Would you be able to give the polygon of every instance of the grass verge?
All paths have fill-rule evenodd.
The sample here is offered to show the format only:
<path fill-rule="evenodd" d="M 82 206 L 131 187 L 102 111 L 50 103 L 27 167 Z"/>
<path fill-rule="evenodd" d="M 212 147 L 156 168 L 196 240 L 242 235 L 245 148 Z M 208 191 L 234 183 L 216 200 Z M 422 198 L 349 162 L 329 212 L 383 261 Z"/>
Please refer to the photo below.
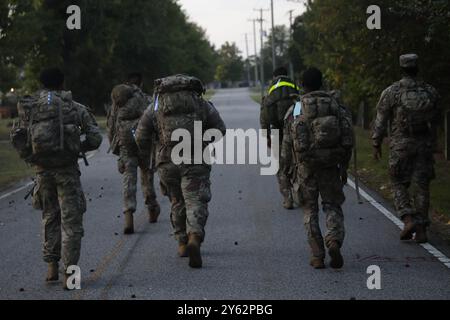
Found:
<path fill-rule="evenodd" d="M 373 190 L 376 191 L 386 199 L 389 203 L 393 204 L 393 199 L 388 171 L 388 158 L 389 156 L 387 144 L 383 146 L 383 159 L 377 162 L 373 159 L 370 132 L 359 128 L 355 128 L 357 144 L 358 173 L 362 182 Z M 432 230 L 436 232 L 445 240 L 450 242 L 450 162 L 445 160 L 442 154 L 435 155 L 436 163 L 435 167 L 436 173 L 436 178 L 431 185 L 431 203 L 432 207 L 430 213 L 433 224 Z M 354 170 L 352 160 L 352 170 Z"/>
<path fill-rule="evenodd" d="M 33 173 L 32 169 L 19 157 L 17 153 L 10 144 L 9 141 L 0 141 L 0 190 L 4 190 L 9 187 L 14 183 L 18 181 L 27 177 L 31 176 Z"/>
<path fill-rule="evenodd" d="M 0 119 L 0 141 L 10 140 L 9 139 L 9 135 L 14 122 L 14 121 L 18 121 L 14 119 Z"/>

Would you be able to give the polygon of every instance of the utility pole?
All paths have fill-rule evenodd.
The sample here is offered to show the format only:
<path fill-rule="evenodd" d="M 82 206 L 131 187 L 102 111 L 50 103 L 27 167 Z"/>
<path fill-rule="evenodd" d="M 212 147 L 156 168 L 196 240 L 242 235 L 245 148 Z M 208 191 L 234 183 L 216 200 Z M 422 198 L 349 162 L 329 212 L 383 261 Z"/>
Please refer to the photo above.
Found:
<path fill-rule="evenodd" d="M 249 52 L 248 39 L 248 35 L 246 32 L 245 37 L 246 47 L 247 63 L 246 62 L 247 68 L 247 82 L 250 87 L 250 69 Z"/>
<path fill-rule="evenodd" d="M 260 14 L 260 18 L 256 20 L 260 23 L 260 42 L 261 46 L 260 57 L 260 65 L 261 85 L 261 98 L 263 98 L 265 93 L 265 86 L 264 65 L 264 56 L 263 52 L 264 46 L 264 33 L 263 22 L 265 21 L 263 17 L 263 11 L 269 11 L 261 8 L 259 9 L 254 9 L 255 11 L 259 11 Z"/>
<path fill-rule="evenodd" d="M 250 19 L 249 21 L 253 22 L 253 30 L 254 48 L 254 55 L 255 63 L 254 67 L 255 77 L 255 87 L 256 87 L 259 80 L 258 68 L 257 57 L 257 47 L 256 28 L 256 24 L 257 20 L 255 19 Z"/>
<path fill-rule="evenodd" d="M 292 44 L 293 38 L 293 14 L 294 10 L 289 10 L 288 13 L 289 13 L 290 29 L 290 40 Z M 294 79 L 294 69 L 292 61 L 292 59 L 290 59 L 289 66 L 290 78 L 293 79 Z"/>
<path fill-rule="evenodd" d="M 277 66 L 276 61 L 275 40 L 275 31 L 274 12 L 274 2 L 275 1 L 271 0 L 271 18 L 272 34 L 271 38 L 272 52 L 272 58 L 273 70 L 274 72 Z"/>

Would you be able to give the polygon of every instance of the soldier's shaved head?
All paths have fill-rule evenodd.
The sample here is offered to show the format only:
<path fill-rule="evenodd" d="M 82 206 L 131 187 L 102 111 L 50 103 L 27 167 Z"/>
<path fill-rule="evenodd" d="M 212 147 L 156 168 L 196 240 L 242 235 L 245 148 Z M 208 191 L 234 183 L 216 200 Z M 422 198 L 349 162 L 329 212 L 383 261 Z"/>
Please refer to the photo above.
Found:
<path fill-rule="evenodd" d="M 306 90 L 310 92 L 319 90 L 322 86 L 323 82 L 322 83 L 323 78 L 322 74 L 320 70 L 314 67 L 310 67 L 303 73 L 302 80 L 302 84 L 305 89 Z"/>
<path fill-rule="evenodd" d="M 138 72 L 131 72 L 133 73 L 129 73 L 127 77 L 127 83 L 129 84 L 133 84 L 139 87 L 141 87 L 143 84 L 143 77 L 142 73 Z"/>
<path fill-rule="evenodd" d="M 62 89 L 64 82 L 64 75 L 62 71 L 58 68 L 56 67 L 50 67 L 52 68 L 47 68 L 42 71 L 40 75 L 40 81 L 43 86 L 47 89 L 56 90 Z"/>

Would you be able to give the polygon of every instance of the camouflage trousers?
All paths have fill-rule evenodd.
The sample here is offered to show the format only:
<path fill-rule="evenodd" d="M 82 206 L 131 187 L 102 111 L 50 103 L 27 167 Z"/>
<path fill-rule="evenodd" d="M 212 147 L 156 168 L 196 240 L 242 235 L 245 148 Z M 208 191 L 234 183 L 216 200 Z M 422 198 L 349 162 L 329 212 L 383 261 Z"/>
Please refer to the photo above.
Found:
<path fill-rule="evenodd" d="M 430 183 L 435 178 L 433 153 L 430 145 L 425 142 L 415 141 L 404 141 L 400 143 L 393 141 L 390 150 L 389 169 L 394 199 L 395 208 L 399 216 L 403 219 L 405 215 L 412 215 L 415 219 L 417 223 L 427 226 L 430 224 L 429 216 L 430 198 Z M 409 191 L 411 186 L 413 191 L 412 197 Z"/>
<path fill-rule="evenodd" d="M 292 197 L 292 194 L 293 186 L 291 181 L 290 172 L 292 172 L 292 169 L 287 167 L 287 161 L 280 154 L 279 166 L 279 170 L 277 174 L 277 178 L 281 194 L 282 194 L 284 198 Z"/>
<path fill-rule="evenodd" d="M 345 235 L 344 218 L 343 212 L 341 207 L 345 200 L 339 169 L 337 167 L 327 168 L 322 168 L 315 170 L 300 166 L 298 172 L 298 178 L 300 186 L 299 195 L 300 205 L 304 213 L 304 223 L 307 234 L 308 240 L 312 250 L 312 255 L 317 258 L 325 259 L 325 251 L 324 240 L 319 223 L 319 196 L 321 197 L 323 210 L 326 216 L 326 220 L 327 232 L 325 238 L 325 245 L 329 248 L 332 242 L 336 242 L 342 247 Z"/>
<path fill-rule="evenodd" d="M 196 234 L 200 236 L 203 242 L 205 235 L 204 229 L 209 215 L 208 208 L 208 204 L 211 200 L 210 181 L 210 175 L 211 167 L 204 165 L 184 165 L 178 166 L 171 163 L 164 163 L 159 166 L 158 170 L 163 190 L 165 190 L 171 202 L 171 220 L 176 240 L 181 243 L 187 243 L 189 234 Z"/>
<path fill-rule="evenodd" d="M 78 166 L 61 169 L 47 170 L 37 173 L 36 178 L 36 186 L 33 195 L 33 207 L 42 211 L 43 241 L 43 256 L 45 262 L 58 262 L 61 258 L 61 250 L 62 252 L 62 258 L 65 268 L 73 265 L 77 265 L 80 257 L 81 241 L 84 234 L 83 223 L 83 215 L 86 210 L 86 200 L 81 186 L 80 177 L 80 172 Z"/>
<path fill-rule="evenodd" d="M 149 162 L 139 158 L 139 157 L 136 153 L 132 153 L 122 149 L 118 163 L 119 171 L 123 177 L 122 185 L 123 183 L 123 212 L 126 213 L 128 212 L 133 213 L 137 210 L 137 202 L 136 198 L 137 192 L 138 168 L 140 169 L 141 184 L 146 206 L 150 209 L 153 207 L 158 205 L 154 185 L 154 170 L 149 168 Z"/>

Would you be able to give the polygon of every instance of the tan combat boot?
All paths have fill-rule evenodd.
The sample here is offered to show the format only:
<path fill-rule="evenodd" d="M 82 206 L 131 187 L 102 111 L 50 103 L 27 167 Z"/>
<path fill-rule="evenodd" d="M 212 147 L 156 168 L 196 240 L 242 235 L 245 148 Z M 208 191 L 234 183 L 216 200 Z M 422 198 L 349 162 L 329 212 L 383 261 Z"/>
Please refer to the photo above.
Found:
<path fill-rule="evenodd" d="M 321 269 L 325 269 L 325 266 L 324 259 L 315 257 L 312 257 L 310 263 L 310 264 L 313 268 L 318 270 Z"/>
<path fill-rule="evenodd" d="M 187 244 L 184 242 L 179 242 L 178 247 L 178 253 L 179 257 L 183 258 L 188 257 L 187 248 Z"/>
<path fill-rule="evenodd" d="M 418 225 L 417 227 L 416 225 L 416 232 L 414 240 L 418 243 L 420 244 L 427 243 L 428 241 L 426 227 L 422 225 Z"/>
<path fill-rule="evenodd" d="M 289 193 L 289 194 L 284 196 L 283 202 L 282 204 L 285 209 L 290 210 L 294 209 L 294 205 L 293 198 L 290 192 Z"/>
<path fill-rule="evenodd" d="M 66 272 L 64 272 L 63 281 L 63 289 L 66 290 L 70 290 L 67 285 L 67 283 L 69 276 Z"/>
<path fill-rule="evenodd" d="M 59 280 L 59 266 L 58 262 L 51 262 L 49 263 L 48 264 L 48 270 L 46 280 L 48 282 L 56 281 Z"/>
<path fill-rule="evenodd" d="M 160 215 L 160 207 L 158 203 L 155 204 L 150 206 L 149 206 L 148 210 L 149 218 L 149 223 L 153 224 L 156 223 L 157 223 L 159 215 Z"/>
<path fill-rule="evenodd" d="M 192 268 L 201 268 L 202 266 L 202 261 L 200 249 L 201 241 L 201 237 L 197 234 L 189 234 L 188 239 L 189 237 L 188 243 L 186 249 L 187 249 L 187 253 L 189 257 L 189 266 Z"/>
<path fill-rule="evenodd" d="M 333 241 L 329 247 L 328 249 L 329 254 L 331 258 L 330 265 L 333 269 L 340 269 L 344 266 L 344 261 L 340 251 L 340 245 L 335 241 Z"/>
<path fill-rule="evenodd" d="M 413 239 L 413 234 L 416 230 L 417 225 L 412 215 L 405 215 L 402 220 L 403 220 L 404 224 L 404 228 L 400 234 L 400 240 L 404 241 Z"/>
<path fill-rule="evenodd" d="M 134 233 L 134 224 L 133 213 L 129 212 L 126 212 L 125 215 L 125 221 L 124 234 L 128 235 Z"/>

